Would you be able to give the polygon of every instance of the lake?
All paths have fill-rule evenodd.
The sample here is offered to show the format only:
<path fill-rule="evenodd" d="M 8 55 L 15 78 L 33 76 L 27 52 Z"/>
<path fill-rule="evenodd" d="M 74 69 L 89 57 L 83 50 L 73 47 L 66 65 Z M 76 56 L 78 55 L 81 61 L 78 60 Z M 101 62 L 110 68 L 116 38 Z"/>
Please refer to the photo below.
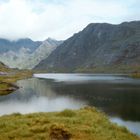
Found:
<path fill-rule="evenodd" d="M 111 121 L 127 127 L 132 132 L 140 135 L 140 80 L 127 77 L 127 75 L 123 75 L 99 74 L 57 74 L 35 74 L 33 78 L 19 81 L 17 83 L 21 88 L 11 94 L 4 96 L 0 96 L 0 115 L 8 114 L 16 112 L 24 113 L 41 112 L 61 111 L 67 108 L 70 109 L 78 109 L 87 105 L 94 106 L 103 111 L 109 116 Z"/>

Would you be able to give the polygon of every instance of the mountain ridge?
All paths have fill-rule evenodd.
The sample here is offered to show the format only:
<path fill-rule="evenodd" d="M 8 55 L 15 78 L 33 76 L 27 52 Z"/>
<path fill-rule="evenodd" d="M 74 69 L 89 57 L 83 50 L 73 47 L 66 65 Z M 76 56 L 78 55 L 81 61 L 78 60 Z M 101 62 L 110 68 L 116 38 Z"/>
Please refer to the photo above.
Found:
<path fill-rule="evenodd" d="M 34 41 L 28 38 L 23 38 L 16 40 L 10 40 L 2 38 L 0 38 L 0 53 L 4 53 L 9 51 L 10 50 L 15 51 L 19 51 L 19 49 L 23 47 L 26 48 L 30 49 L 30 52 L 32 52 L 40 45 L 41 45 L 42 42 L 40 41 Z"/>
<path fill-rule="evenodd" d="M 88 25 L 88 26 L 78 33 L 75 34 L 60 45 L 52 52 L 48 58 L 40 62 L 34 69 L 39 70 L 46 70 L 50 72 L 56 71 L 57 72 L 66 71 L 73 72 L 71 71 L 76 71 L 78 69 L 90 69 L 95 67 L 99 67 L 119 65 L 136 65 L 136 66 L 140 64 L 140 55 L 139 57 L 140 51 L 140 21 L 134 21 L 130 22 L 124 22 L 120 24 L 117 25 L 105 23 L 92 23 Z"/>
<path fill-rule="evenodd" d="M 29 38 L 24 38 L 20 39 L 11 41 L 6 39 L 0 39 L 0 61 L 1 61 L 12 68 L 29 69 L 33 68 L 36 65 L 43 59 L 44 59 L 63 41 L 58 41 L 51 38 L 49 38 L 44 41 L 34 41 Z"/>

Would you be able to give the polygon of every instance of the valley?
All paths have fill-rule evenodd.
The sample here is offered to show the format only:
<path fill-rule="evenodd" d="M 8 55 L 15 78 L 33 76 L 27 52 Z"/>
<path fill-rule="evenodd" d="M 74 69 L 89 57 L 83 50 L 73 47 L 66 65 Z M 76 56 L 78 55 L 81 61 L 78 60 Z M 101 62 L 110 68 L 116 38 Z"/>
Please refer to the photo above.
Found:
<path fill-rule="evenodd" d="M 27 69 L 31 69 L 37 65 L 40 61 L 48 57 L 48 56 L 57 46 L 63 42 L 64 41 L 57 41 L 53 39 L 49 38 L 44 41 L 34 41 L 28 38 L 24 38 L 26 39 L 20 39 L 16 41 L 10 41 L 5 39 L 0 39 L 0 61 L 4 63 L 10 67 L 12 68 Z"/>
<path fill-rule="evenodd" d="M 1 132 L 0 140 L 19 139 L 23 139 L 27 140 L 38 139 L 75 140 L 81 139 L 94 140 L 92 139 L 101 140 L 129 140 L 139 140 L 140 116 L 139 104 L 140 96 L 140 79 L 140 42 L 139 38 L 140 32 L 140 21 L 134 21 L 130 22 L 124 22 L 120 24 L 98 23 L 92 23 L 88 25 L 81 31 L 77 33 L 65 40 L 57 40 L 49 38 L 43 41 L 34 41 L 28 38 L 19 39 L 13 41 L 5 39 L 0 39 L 0 122 Z"/>

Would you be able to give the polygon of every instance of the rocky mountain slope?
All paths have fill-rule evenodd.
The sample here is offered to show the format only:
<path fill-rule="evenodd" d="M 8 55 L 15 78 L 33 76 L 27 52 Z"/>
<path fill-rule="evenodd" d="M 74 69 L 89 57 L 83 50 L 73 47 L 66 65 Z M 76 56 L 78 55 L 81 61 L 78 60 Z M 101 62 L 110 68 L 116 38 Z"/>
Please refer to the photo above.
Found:
<path fill-rule="evenodd" d="M 135 21 L 131 22 L 125 22 L 121 24 L 117 25 L 115 25 L 104 23 L 92 23 L 90 24 L 84 29 L 80 32 L 75 34 L 70 38 L 68 39 L 53 51 L 50 56 L 39 63 L 40 64 L 35 67 L 36 70 L 47 70 L 51 72 L 58 71 L 63 72 L 68 71 L 75 71 L 86 70 L 84 71 L 91 69 L 94 71 L 94 69 L 103 68 L 108 67 L 125 67 L 130 66 L 135 67 L 140 66 L 140 21 Z"/>
<path fill-rule="evenodd" d="M 15 41 L 9 41 L 4 39 L 0 39 L 0 61 L 4 62 L 7 65 L 13 68 L 15 68 L 26 69 L 24 68 L 30 69 L 34 67 L 36 65 L 42 60 L 46 58 L 50 53 L 53 50 L 62 42 L 60 40 L 60 42 L 49 38 L 43 42 L 39 41 L 31 41 L 33 40 L 26 38 L 28 39 L 22 39 Z"/>
<path fill-rule="evenodd" d="M 20 60 L 24 60 L 24 58 L 25 58 L 36 50 L 42 43 L 41 41 L 34 41 L 28 38 L 21 39 L 13 41 L 8 40 L 6 39 L 2 39 L 1 37 L 0 42 L 0 61 L 13 68 L 18 67 L 18 62 L 20 62 Z"/>
<path fill-rule="evenodd" d="M 23 68 L 31 69 L 37 65 L 37 63 L 38 65 L 40 61 L 45 59 L 49 56 L 52 51 L 56 49 L 56 47 L 60 45 L 62 42 L 63 41 L 59 41 L 49 38 L 45 40 L 32 54 L 28 55 L 25 59 L 21 60 L 20 67 Z"/>
<path fill-rule="evenodd" d="M 6 74 L 4 73 L 8 71 L 9 71 L 9 67 L 4 64 L 5 63 L 0 62 L 0 75 Z"/>
<path fill-rule="evenodd" d="M 0 54 L 7 53 L 5 52 L 12 51 L 17 52 L 22 48 L 26 49 L 31 53 L 35 50 L 36 50 L 37 47 L 43 43 L 40 41 L 34 41 L 28 38 L 18 39 L 20 40 L 11 41 L 6 39 L 0 38 Z"/>

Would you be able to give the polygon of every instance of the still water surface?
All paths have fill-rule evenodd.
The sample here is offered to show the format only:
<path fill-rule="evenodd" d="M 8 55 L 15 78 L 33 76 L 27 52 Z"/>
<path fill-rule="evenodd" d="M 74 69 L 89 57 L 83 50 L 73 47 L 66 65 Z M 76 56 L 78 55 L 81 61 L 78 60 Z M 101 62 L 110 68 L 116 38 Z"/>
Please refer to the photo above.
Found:
<path fill-rule="evenodd" d="M 5 96 L 0 96 L 0 115 L 8 114 L 16 112 L 24 113 L 39 112 L 59 111 L 66 108 L 73 109 L 77 109 L 87 105 L 94 106 L 101 110 L 105 111 L 109 116 L 111 121 L 118 123 L 120 125 L 124 125 L 133 132 L 140 135 L 140 80 L 136 79 L 128 78 L 127 76 L 121 75 L 85 74 L 34 74 L 34 78 L 22 80 L 17 83 L 21 88 L 13 93 Z"/>

